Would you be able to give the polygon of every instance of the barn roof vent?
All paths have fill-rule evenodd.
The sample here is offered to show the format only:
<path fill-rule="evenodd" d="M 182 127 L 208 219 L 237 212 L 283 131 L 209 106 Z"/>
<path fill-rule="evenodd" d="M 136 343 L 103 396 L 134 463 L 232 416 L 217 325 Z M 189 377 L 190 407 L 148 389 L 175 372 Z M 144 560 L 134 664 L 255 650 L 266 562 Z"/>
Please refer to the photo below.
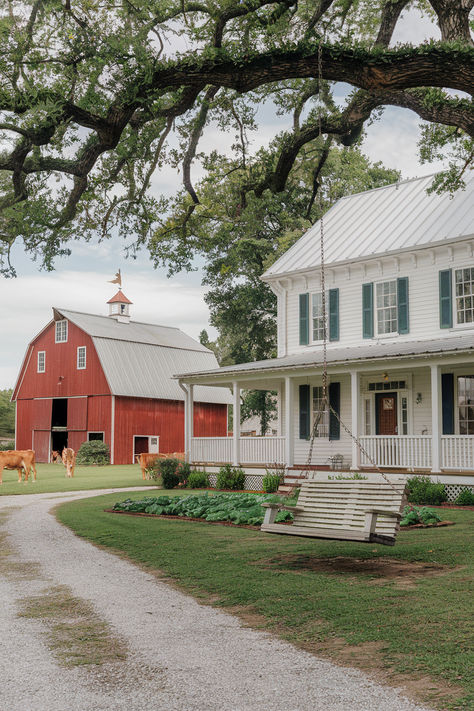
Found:
<path fill-rule="evenodd" d="M 109 317 L 115 318 L 118 322 L 129 323 L 130 319 L 129 307 L 132 303 L 123 293 L 119 287 L 119 289 L 116 294 L 107 302 L 109 305 Z"/>

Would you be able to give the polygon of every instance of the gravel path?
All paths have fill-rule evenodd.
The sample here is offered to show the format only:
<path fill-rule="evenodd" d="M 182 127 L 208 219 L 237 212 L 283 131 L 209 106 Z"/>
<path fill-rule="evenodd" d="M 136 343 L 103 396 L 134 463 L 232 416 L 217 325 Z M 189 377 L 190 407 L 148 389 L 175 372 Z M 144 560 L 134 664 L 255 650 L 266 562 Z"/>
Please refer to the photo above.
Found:
<path fill-rule="evenodd" d="M 98 549 L 78 538 L 58 523 L 48 510 L 57 502 L 109 492 L 94 491 L 63 495 L 51 494 L 0 498 L 0 514 L 6 510 L 8 514 L 0 529 L 8 533 L 7 544 L 13 551 L 9 560 L 28 562 L 28 575 L 9 574 L 0 578 L 0 648 L 2 664 L 0 675 L 0 711 L 126 711 L 162 710 L 173 711 L 361 711 L 428 711 L 426 707 L 414 704 L 395 690 L 376 683 L 359 671 L 336 666 L 262 632 L 243 627 L 239 619 L 219 610 L 204 606 L 124 560 Z M 127 644 L 127 660 L 100 667 L 61 668 L 47 647 L 43 622 L 18 616 L 18 600 L 41 592 L 54 585 L 68 585 L 75 596 L 91 602 L 96 611 Z"/>

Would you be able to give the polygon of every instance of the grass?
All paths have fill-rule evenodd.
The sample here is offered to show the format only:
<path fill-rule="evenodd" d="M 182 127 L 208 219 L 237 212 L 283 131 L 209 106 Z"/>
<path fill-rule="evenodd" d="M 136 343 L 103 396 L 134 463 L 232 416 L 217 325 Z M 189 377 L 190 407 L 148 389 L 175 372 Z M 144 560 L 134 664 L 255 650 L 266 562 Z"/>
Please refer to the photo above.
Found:
<path fill-rule="evenodd" d="M 457 525 L 444 528 L 401 531 L 394 549 L 382 546 L 266 535 L 253 530 L 194 522 L 106 514 L 104 510 L 125 497 L 109 495 L 61 505 L 56 512 L 57 518 L 80 535 L 172 580 L 181 587 L 203 601 L 211 601 L 241 615 L 253 626 L 263 627 L 306 649 L 376 673 L 381 680 L 410 689 L 416 695 L 443 709 L 468 709 L 474 704 L 472 646 L 469 641 L 472 630 L 472 512 L 450 511 L 446 514 Z M 410 567 L 410 574 L 389 578 L 367 569 L 367 561 L 381 566 L 390 560 Z M 334 563 L 333 570 L 321 567 L 321 560 Z M 336 565 L 340 558 L 349 559 L 350 567 Z M 129 498 L 138 498 L 143 495 L 136 491 Z"/>
<path fill-rule="evenodd" d="M 108 624 L 99 617 L 88 602 L 73 596 L 67 586 L 56 586 L 44 590 L 43 594 L 31 596 L 20 600 L 20 617 L 39 620 L 46 626 L 48 646 L 54 654 L 62 666 L 68 667 L 90 665 L 97 665 L 124 660 L 126 656 L 126 649 L 122 641 L 114 637 Z"/>
<path fill-rule="evenodd" d="M 96 489 L 130 487 L 146 485 L 156 486 L 156 482 L 142 479 L 141 471 L 138 465 L 82 466 L 76 466 L 73 478 L 65 478 L 65 467 L 61 464 L 37 464 L 37 480 L 34 484 L 31 478 L 26 483 L 18 483 L 18 475 L 16 470 L 3 470 L 3 483 L 0 487 L 0 495 L 63 492 Z"/>

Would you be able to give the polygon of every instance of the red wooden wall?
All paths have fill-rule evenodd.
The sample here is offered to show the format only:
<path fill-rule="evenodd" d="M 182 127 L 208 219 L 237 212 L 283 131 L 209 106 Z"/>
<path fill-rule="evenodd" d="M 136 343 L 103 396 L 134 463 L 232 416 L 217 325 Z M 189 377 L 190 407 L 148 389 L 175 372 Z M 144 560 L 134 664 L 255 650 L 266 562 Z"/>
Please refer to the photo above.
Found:
<path fill-rule="evenodd" d="M 161 453 L 184 451 L 184 401 L 155 400 L 140 398 L 116 397 L 115 418 L 115 464 L 132 463 L 133 453 L 133 436 L 138 435 L 159 436 L 159 449 Z M 227 405 L 200 403 L 194 403 L 194 436 L 227 436 Z"/>

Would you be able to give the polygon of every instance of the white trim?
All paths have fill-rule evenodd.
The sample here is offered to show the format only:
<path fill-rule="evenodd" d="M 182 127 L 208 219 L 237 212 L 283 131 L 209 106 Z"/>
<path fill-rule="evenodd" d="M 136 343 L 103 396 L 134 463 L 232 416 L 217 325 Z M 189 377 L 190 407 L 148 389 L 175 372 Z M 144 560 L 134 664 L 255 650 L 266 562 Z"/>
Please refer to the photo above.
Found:
<path fill-rule="evenodd" d="M 239 467 L 240 463 L 240 392 L 240 386 L 235 380 L 233 383 L 233 466 Z"/>
<path fill-rule="evenodd" d="M 87 365 L 87 348 L 84 344 L 83 346 L 78 346 L 77 349 L 77 355 L 76 362 L 77 370 L 79 370 L 86 369 Z M 84 350 L 84 365 L 82 366 L 79 365 L 80 356 L 80 352 L 83 348 Z"/>
<path fill-rule="evenodd" d="M 115 395 L 111 395 L 111 420 L 110 431 L 111 429 L 110 436 L 110 458 L 111 464 L 114 464 L 115 452 L 114 453 L 115 439 Z"/>
<path fill-rule="evenodd" d="M 353 438 L 351 448 L 351 468 L 356 470 L 360 469 L 361 453 L 359 446 L 359 442 L 360 426 L 359 422 L 360 398 L 360 373 L 357 371 L 351 371 L 350 375 L 351 379 L 351 426 Z"/>
<path fill-rule="evenodd" d="M 55 321 L 55 343 L 64 343 L 68 341 L 68 323 L 67 319 L 63 319 Z M 63 339 L 58 340 L 58 324 L 62 324 L 65 323 L 65 338 Z"/>
<path fill-rule="evenodd" d="M 294 392 L 293 381 L 290 376 L 285 376 L 285 441 L 286 463 L 287 467 L 294 466 L 295 427 L 294 416 Z"/>
<path fill-rule="evenodd" d="M 398 310 L 398 291 L 397 278 L 385 278 L 373 282 L 374 286 L 374 337 L 379 338 L 395 337 L 399 335 Z M 394 331 L 384 332 L 379 332 L 378 326 L 378 322 L 377 291 L 377 285 L 394 282 L 395 286 L 395 307 L 380 307 L 380 310 L 384 310 L 390 308 L 395 308 L 396 312 L 396 328 Z"/>
<path fill-rule="evenodd" d="M 46 371 L 46 351 L 42 350 L 37 352 L 37 373 L 40 374 L 44 374 Z M 43 367 L 41 370 L 40 367 L 40 356 L 43 356 Z"/>
<path fill-rule="evenodd" d="M 442 408 L 440 404 L 441 386 L 441 369 L 439 365 L 430 365 L 431 377 L 431 401 L 432 423 L 432 464 L 431 469 L 432 473 L 440 473 L 441 457 Z"/>

